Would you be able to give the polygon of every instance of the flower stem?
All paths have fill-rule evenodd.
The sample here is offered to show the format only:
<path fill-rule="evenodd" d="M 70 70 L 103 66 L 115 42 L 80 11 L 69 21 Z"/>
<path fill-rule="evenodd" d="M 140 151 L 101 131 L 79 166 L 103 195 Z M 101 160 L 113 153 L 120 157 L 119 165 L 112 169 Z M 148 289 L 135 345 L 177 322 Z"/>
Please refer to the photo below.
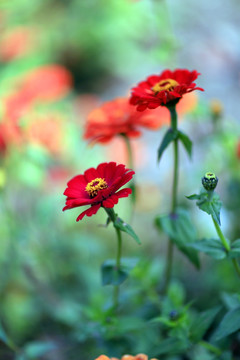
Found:
<path fill-rule="evenodd" d="M 121 264 L 122 244 L 122 237 L 120 229 L 115 225 L 115 222 L 117 218 L 117 215 L 112 208 L 104 208 L 113 224 L 114 227 L 116 231 L 117 237 L 117 247 L 116 266 L 116 270 L 119 271 L 120 269 Z M 113 306 L 115 310 L 116 311 L 118 307 L 119 299 L 119 285 L 114 285 L 113 298 Z"/>
<path fill-rule="evenodd" d="M 227 253 L 228 252 L 229 252 L 231 248 L 230 249 L 230 245 L 223 234 L 219 225 L 213 217 L 212 215 L 212 218 L 215 228 L 220 239 Z M 238 262 L 234 257 L 232 260 L 232 262 L 236 271 L 238 275 L 239 277 L 240 275 L 240 268 Z"/>
<path fill-rule="evenodd" d="M 215 228 L 220 239 L 222 243 L 222 244 L 227 252 L 231 251 L 230 250 L 230 246 L 228 242 L 224 236 L 222 232 L 220 227 L 216 221 L 213 217 L 212 215 L 212 218 Z"/>
<path fill-rule="evenodd" d="M 122 240 L 121 231 L 117 228 L 115 227 L 116 232 L 117 236 L 118 244 L 117 250 L 116 265 L 117 270 L 119 270 L 121 265 L 121 260 L 122 244 Z M 118 306 L 119 298 L 119 285 L 115 285 L 114 289 L 113 300 L 115 310 L 117 310 Z"/>
<path fill-rule="evenodd" d="M 178 178 L 178 169 L 179 165 L 178 146 L 178 139 L 176 138 L 173 143 L 174 147 L 174 164 L 173 177 L 172 194 L 172 198 L 171 215 L 174 215 L 176 212 L 177 204 L 177 200 Z M 165 294 L 167 290 L 170 281 L 172 270 L 173 256 L 173 252 L 174 248 L 172 240 L 169 238 L 168 242 L 167 257 L 167 261 L 165 271 L 165 282 L 163 292 Z M 170 112 L 171 116 L 171 125 L 172 131 L 177 131 L 177 115 L 175 106 L 173 106 L 168 108 Z"/>
<path fill-rule="evenodd" d="M 127 151 L 128 161 L 128 166 L 130 169 L 134 169 L 133 155 L 131 143 L 128 136 L 125 134 L 121 134 L 123 137 L 125 141 Z M 132 194 L 131 198 L 134 205 L 136 201 L 136 187 L 133 179 L 132 178 L 130 185 L 130 186 L 132 190 Z"/>

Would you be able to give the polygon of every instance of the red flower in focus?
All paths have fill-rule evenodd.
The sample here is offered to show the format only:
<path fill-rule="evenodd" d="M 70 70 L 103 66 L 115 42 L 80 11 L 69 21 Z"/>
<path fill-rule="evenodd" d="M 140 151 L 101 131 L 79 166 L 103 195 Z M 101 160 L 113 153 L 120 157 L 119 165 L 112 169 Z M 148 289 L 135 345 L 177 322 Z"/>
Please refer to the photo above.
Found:
<path fill-rule="evenodd" d="M 132 191 L 129 187 L 118 191 L 116 191 L 132 179 L 134 171 L 127 169 L 122 164 L 118 165 L 114 162 L 102 163 L 96 168 L 91 168 L 85 171 L 83 175 L 77 175 L 67 183 L 68 186 L 64 193 L 67 197 L 66 201 L 66 205 L 63 209 L 63 211 L 69 209 L 86 205 L 90 205 L 92 206 L 79 215 L 76 220 L 77 221 L 81 220 L 85 215 L 90 216 L 97 213 L 100 207 L 113 208 L 115 204 L 117 204 L 119 198 L 128 197 Z"/>
<path fill-rule="evenodd" d="M 105 143 L 111 140 L 114 136 L 122 134 L 126 135 L 129 137 L 137 137 L 142 133 L 139 131 L 139 127 L 143 127 L 151 129 L 158 129 L 163 123 L 161 116 L 152 116 L 151 111 L 147 111 L 146 113 L 138 113 L 129 103 L 128 98 L 118 98 L 105 103 L 100 107 L 94 110 L 89 114 L 86 125 L 84 136 L 85 139 L 89 139 L 95 142 Z"/>
<path fill-rule="evenodd" d="M 154 109 L 160 106 L 164 106 L 175 105 L 183 95 L 190 92 L 196 90 L 205 91 L 201 88 L 195 86 L 197 85 L 193 82 L 197 78 L 199 74 L 196 70 L 192 71 L 189 71 L 185 69 L 177 69 L 173 71 L 169 70 L 164 71 L 159 75 L 154 75 L 150 76 L 144 81 L 140 82 L 137 86 L 132 89 L 132 94 L 130 100 L 130 104 L 136 105 L 138 111 L 143 111 L 147 109 Z"/>

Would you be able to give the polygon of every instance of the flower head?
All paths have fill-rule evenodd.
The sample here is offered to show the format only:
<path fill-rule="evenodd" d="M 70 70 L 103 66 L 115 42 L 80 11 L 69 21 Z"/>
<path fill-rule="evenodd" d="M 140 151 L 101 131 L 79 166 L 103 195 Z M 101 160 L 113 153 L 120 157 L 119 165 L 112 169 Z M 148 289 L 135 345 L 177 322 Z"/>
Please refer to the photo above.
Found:
<path fill-rule="evenodd" d="M 76 176 L 68 182 L 67 187 L 63 194 L 67 196 L 66 205 L 63 209 L 63 211 L 69 209 L 86 205 L 90 205 L 90 208 L 84 211 L 77 217 L 76 221 L 80 220 L 85 216 L 91 216 L 97 213 L 100 207 L 113 208 L 115 204 L 117 204 L 119 198 L 128 197 L 132 192 L 130 188 L 119 189 L 133 178 L 134 171 L 125 168 L 125 165 L 118 165 L 114 162 L 110 162 L 108 163 L 102 163 L 96 168 L 91 168 L 85 171 L 83 175 L 78 175 Z"/>
<path fill-rule="evenodd" d="M 122 134 L 132 138 L 137 137 L 141 135 L 140 128 L 143 127 L 150 129 L 156 129 L 160 127 L 166 119 L 165 114 L 160 114 L 163 116 L 152 116 L 151 111 L 149 111 L 142 113 L 137 112 L 136 109 L 129 104 L 128 98 L 117 98 L 113 100 L 105 103 L 100 107 L 94 110 L 89 114 L 86 125 L 84 136 L 85 139 L 95 142 L 105 143 L 111 140 L 114 136 Z"/>
<path fill-rule="evenodd" d="M 97 359 L 94 360 L 148 360 L 148 356 L 144 354 L 139 354 L 135 356 L 129 355 L 123 355 L 121 359 L 114 358 L 110 358 L 104 355 L 100 355 Z M 155 359 L 149 359 L 152 360 L 158 360 L 154 358 Z"/>
<path fill-rule="evenodd" d="M 201 88 L 195 86 L 197 85 L 193 82 L 197 78 L 199 74 L 196 70 L 192 71 L 189 71 L 185 69 L 177 69 L 173 71 L 169 70 L 164 71 L 159 75 L 152 75 L 148 77 L 145 81 L 140 82 L 137 86 L 132 89 L 132 94 L 130 100 L 130 104 L 136 105 L 138 111 L 143 111 L 147 109 L 154 109 L 160 106 L 166 106 L 175 105 L 182 97 L 185 94 L 195 90 L 205 91 Z"/>
<path fill-rule="evenodd" d="M 218 181 L 218 179 L 214 173 L 212 172 L 207 172 L 202 179 L 202 184 L 204 188 L 208 191 L 211 191 L 215 189 L 217 185 Z"/>

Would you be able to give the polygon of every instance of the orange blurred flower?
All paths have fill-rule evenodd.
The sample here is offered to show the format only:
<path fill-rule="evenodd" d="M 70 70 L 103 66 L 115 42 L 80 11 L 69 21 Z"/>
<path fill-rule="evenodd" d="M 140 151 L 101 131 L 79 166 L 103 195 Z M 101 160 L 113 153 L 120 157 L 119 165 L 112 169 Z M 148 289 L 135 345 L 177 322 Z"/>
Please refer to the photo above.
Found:
<path fill-rule="evenodd" d="M 26 134 L 27 140 L 31 143 L 39 145 L 46 149 L 50 153 L 53 155 L 60 155 L 63 150 L 63 143 L 64 135 L 63 120 L 60 114 L 56 113 L 51 113 L 47 114 L 33 114 L 31 117 L 32 121 L 31 122 L 26 129 Z"/>
<path fill-rule="evenodd" d="M 162 106 L 153 111 L 147 109 L 143 112 L 139 112 L 129 104 L 128 98 L 117 98 L 113 100 L 105 103 L 100 107 L 92 111 L 88 116 L 85 129 L 84 138 L 92 142 L 107 143 L 115 136 L 123 134 L 129 137 L 137 137 L 141 135 L 140 127 L 144 127 L 148 129 L 155 130 L 162 126 L 162 125 L 170 122 L 170 115 L 168 110 Z M 177 110 L 180 115 L 192 110 L 195 106 L 197 101 L 197 96 L 191 93 L 186 95 L 178 105 L 177 103 Z"/>
<path fill-rule="evenodd" d="M 110 358 L 104 355 L 100 355 L 97 359 L 94 360 L 148 360 L 148 356 L 144 354 L 139 354 L 135 356 L 130 355 L 126 355 L 122 356 L 122 358 L 121 359 L 115 358 Z M 152 360 L 158 360 L 154 358 L 151 358 L 153 359 L 149 359 Z"/>
<path fill-rule="evenodd" d="M 239 139 L 237 146 L 237 156 L 239 160 L 240 158 L 240 141 Z"/>
<path fill-rule="evenodd" d="M 24 56 L 33 48 L 34 44 L 33 38 L 34 34 L 34 29 L 24 26 L 18 26 L 5 33 L 2 37 L 0 43 L 0 59 L 5 62 L 13 60 L 18 57 Z"/>

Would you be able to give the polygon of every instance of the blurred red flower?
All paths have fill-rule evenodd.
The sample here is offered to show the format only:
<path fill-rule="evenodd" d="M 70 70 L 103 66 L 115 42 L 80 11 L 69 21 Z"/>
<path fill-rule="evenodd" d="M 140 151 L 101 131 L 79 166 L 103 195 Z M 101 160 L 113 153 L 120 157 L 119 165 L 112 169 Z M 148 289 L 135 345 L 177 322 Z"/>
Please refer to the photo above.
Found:
<path fill-rule="evenodd" d="M 138 137 L 141 133 L 139 129 L 141 126 L 150 129 L 158 129 L 163 123 L 161 116 L 152 116 L 149 111 L 143 114 L 136 111 L 129 103 L 128 98 L 117 98 L 113 100 L 105 103 L 100 107 L 92 111 L 88 116 L 84 136 L 84 138 L 96 142 L 105 143 L 111 140 L 114 136 L 122 134 L 126 135 L 129 137 Z"/>
<path fill-rule="evenodd" d="M 77 221 L 81 220 L 84 216 L 91 216 L 97 213 L 100 207 L 113 208 L 115 204 L 117 204 L 119 198 L 128 197 L 132 191 L 130 188 L 126 188 L 116 191 L 131 180 L 134 173 L 134 171 L 125 168 L 125 165 L 118 165 L 114 162 L 102 163 L 96 168 L 91 168 L 85 171 L 83 175 L 78 175 L 76 176 L 68 182 L 67 187 L 63 194 L 67 196 L 66 205 L 62 211 L 86 205 L 90 205 L 92 206 L 79 215 L 76 220 Z"/>
<path fill-rule="evenodd" d="M 196 70 L 192 71 L 189 71 L 185 69 L 177 69 L 173 71 L 169 70 L 164 71 L 159 75 L 152 75 L 148 77 L 145 81 L 140 82 L 137 86 L 133 88 L 130 100 L 130 104 L 136 105 L 138 111 L 143 111 L 147 109 L 154 109 L 161 105 L 164 106 L 175 105 L 183 95 L 190 92 L 195 90 L 199 90 L 204 91 L 202 88 L 196 87 L 196 84 L 192 82 L 197 78 L 199 74 Z"/>
<path fill-rule="evenodd" d="M 26 128 L 25 133 L 26 131 L 27 140 L 32 143 L 39 145 L 46 149 L 53 155 L 59 155 L 64 149 L 63 143 L 64 133 L 63 124 L 62 119 L 60 114 L 56 113 L 50 113 L 40 114 L 34 113 L 30 114 L 31 122 Z"/>
<path fill-rule="evenodd" d="M 1 37 L 0 46 L 0 59 L 5 62 L 13 60 L 18 57 L 24 56 L 33 48 L 34 44 L 33 37 L 34 33 L 34 29 L 29 27 L 22 26 L 18 26 L 8 31 Z"/>

